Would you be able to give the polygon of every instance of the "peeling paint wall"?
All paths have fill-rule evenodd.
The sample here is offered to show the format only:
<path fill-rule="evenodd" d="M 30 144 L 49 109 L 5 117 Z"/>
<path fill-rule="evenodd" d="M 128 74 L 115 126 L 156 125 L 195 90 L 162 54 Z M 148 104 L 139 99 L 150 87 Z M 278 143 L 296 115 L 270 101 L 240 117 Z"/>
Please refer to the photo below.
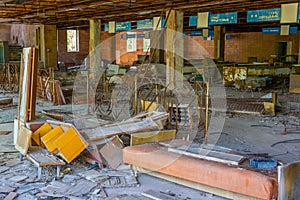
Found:
<path fill-rule="evenodd" d="M 10 35 L 11 29 L 11 25 L 7 25 L 1 24 L 0 27 L 0 31 L 1 29 L 0 34 L 0 41 L 10 41 Z"/>
<path fill-rule="evenodd" d="M 14 44 L 18 44 L 22 46 L 23 47 L 36 47 L 36 29 L 41 26 L 37 25 L 28 25 L 18 24 L 14 24 L 11 26 L 10 41 L 9 43 Z"/>

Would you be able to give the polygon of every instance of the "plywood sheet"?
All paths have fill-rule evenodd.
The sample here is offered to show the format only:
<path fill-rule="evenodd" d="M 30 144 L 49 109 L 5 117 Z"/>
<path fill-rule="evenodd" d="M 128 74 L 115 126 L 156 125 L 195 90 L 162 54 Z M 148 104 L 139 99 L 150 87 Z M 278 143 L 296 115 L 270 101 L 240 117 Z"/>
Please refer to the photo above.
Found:
<path fill-rule="evenodd" d="M 163 131 L 155 131 L 151 132 L 139 133 L 131 134 L 131 145 L 135 145 L 147 143 L 152 142 L 160 142 L 174 139 L 176 135 L 176 130 L 165 130 Z"/>
<path fill-rule="evenodd" d="M 19 150 L 22 155 L 26 155 L 29 147 L 30 146 L 31 134 L 32 136 L 32 131 L 23 126 L 20 126 L 17 138 L 16 144 L 15 146 L 17 150 Z"/>
<path fill-rule="evenodd" d="M 117 135 L 113 140 L 109 141 L 105 146 L 100 149 L 100 152 L 101 154 L 107 162 L 110 167 L 114 169 L 115 169 L 121 164 L 123 160 L 122 151 L 123 147 L 124 147 L 121 141 Z"/>

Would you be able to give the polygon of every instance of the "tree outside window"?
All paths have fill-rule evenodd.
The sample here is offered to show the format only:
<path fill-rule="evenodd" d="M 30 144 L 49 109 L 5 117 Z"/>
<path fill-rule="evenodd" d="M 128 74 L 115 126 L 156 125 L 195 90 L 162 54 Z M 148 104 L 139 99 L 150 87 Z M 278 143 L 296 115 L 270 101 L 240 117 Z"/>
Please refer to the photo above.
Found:
<path fill-rule="evenodd" d="M 67 52 L 78 52 L 79 50 L 79 37 L 78 30 L 67 30 Z"/>

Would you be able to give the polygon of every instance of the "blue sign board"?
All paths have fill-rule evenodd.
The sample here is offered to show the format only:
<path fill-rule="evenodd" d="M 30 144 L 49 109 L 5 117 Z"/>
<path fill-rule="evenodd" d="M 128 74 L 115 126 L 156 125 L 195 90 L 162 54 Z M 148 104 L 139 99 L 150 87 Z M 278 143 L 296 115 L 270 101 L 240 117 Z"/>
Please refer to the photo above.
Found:
<path fill-rule="evenodd" d="M 116 25 L 116 31 L 124 31 L 131 30 L 131 22 L 117 22 Z"/>
<path fill-rule="evenodd" d="M 262 33 L 265 34 L 280 34 L 280 27 L 270 27 L 266 28 L 262 28 Z"/>
<path fill-rule="evenodd" d="M 209 23 L 209 25 L 213 25 L 228 24 L 235 24 L 237 23 L 238 13 L 236 12 L 232 12 L 230 13 L 214 14 L 210 14 Z"/>
<path fill-rule="evenodd" d="M 151 19 L 147 19 L 145 20 L 139 20 L 135 23 L 137 23 L 137 29 L 152 29 L 153 27 L 153 20 Z"/>
<path fill-rule="evenodd" d="M 137 34 L 137 38 L 145 38 L 145 34 Z"/>
<path fill-rule="evenodd" d="M 109 25 L 108 24 L 104 24 L 104 31 L 107 32 L 108 32 L 109 28 Z"/>
<path fill-rule="evenodd" d="M 280 20 L 281 9 L 279 8 L 275 8 L 273 9 L 258 10 L 248 11 L 247 14 L 247 22 L 256 22 L 269 21 L 273 21 Z"/>
<path fill-rule="evenodd" d="M 289 30 L 289 33 L 292 34 L 297 34 L 298 30 L 298 27 L 296 26 L 291 26 Z"/>
<path fill-rule="evenodd" d="M 189 19 L 189 26 L 197 26 L 197 16 L 190 16 Z"/>
<path fill-rule="evenodd" d="M 195 31 L 190 31 L 190 36 L 202 36 L 202 30 L 197 30 Z"/>

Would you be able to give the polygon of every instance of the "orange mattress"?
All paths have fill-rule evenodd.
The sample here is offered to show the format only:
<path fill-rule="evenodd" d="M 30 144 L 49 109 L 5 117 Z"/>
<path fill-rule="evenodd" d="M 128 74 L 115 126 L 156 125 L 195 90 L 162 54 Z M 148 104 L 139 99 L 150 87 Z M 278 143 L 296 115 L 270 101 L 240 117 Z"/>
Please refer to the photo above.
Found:
<path fill-rule="evenodd" d="M 130 164 L 150 170 L 195 182 L 237 193 L 263 199 L 272 199 L 277 197 L 278 184 L 276 179 L 260 173 L 244 169 L 233 167 L 224 164 L 203 160 L 170 152 L 168 152 L 166 148 L 154 143 L 145 144 L 134 146 L 129 146 L 123 149 L 123 158 L 124 162 Z"/>

